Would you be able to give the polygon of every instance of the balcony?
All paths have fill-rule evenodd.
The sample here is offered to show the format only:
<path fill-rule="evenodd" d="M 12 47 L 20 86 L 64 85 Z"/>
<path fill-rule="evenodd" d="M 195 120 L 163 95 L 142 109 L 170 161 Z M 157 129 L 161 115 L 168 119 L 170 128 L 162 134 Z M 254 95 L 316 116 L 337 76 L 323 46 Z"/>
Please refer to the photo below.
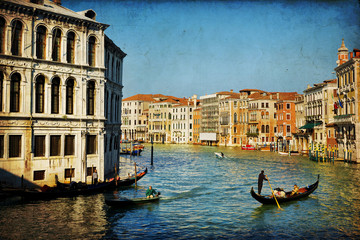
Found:
<path fill-rule="evenodd" d="M 334 116 L 334 123 L 337 124 L 355 124 L 355 114 L 345 114 L 347 115 L 342 115 Z"/>

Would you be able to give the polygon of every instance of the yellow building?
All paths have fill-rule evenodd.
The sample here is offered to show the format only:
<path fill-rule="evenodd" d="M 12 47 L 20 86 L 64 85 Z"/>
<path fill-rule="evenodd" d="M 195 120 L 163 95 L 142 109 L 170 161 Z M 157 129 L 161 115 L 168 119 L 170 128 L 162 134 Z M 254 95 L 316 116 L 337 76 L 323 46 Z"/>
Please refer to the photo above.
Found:
<path fill-rule="evenodd" d="M 338 50 L 338 59 L 337 63 L 338 65 L 335 69 L 338 82 L 338 89 L 336 109 L 336 114 L 334 122 L 336 125 L 336 136 L 338 144 L 339 157 L 349 160 L 360 162 L 360 151 L 357 150 L 360 148 L 360 121 L 359 117 L 360 113 L 360 68 L 360 50 L 355 49 L 350 54 L 350 59 L 349 56 L 348 49 L 346 48 L 343 39 L 341 46 Z"/>

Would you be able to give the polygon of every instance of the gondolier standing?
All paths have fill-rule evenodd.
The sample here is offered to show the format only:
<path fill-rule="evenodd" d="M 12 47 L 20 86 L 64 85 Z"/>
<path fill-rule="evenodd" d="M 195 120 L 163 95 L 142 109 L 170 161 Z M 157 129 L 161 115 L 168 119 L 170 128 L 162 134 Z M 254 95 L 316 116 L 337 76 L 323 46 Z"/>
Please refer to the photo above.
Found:
<path fill-rule="evenodd" d="M 263 180 L 267 180 L 268 181 L 268 179 L 266 177 L 266 175 L 264 175 L 264 171 L 263 169 L 259 175 L 258 180 L 258 193 L 260 196 L 263 184 Z"/>

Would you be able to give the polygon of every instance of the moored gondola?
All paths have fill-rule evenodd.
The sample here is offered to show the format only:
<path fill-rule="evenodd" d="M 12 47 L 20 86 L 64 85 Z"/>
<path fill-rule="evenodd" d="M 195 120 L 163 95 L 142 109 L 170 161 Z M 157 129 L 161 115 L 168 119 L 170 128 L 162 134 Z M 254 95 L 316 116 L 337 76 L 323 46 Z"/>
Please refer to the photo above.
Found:
<path fill-rule="evenodd" d="M 297 194 L 291 195 L 291 191 L 286 193 L 285 197 L 281 198 L 279 197 L 275 198 L 280 203 L 288 202 L 300 199 L 308 196 L 312 193 L 317 189 L 319 183 L 319 179 L 320 175 L 318 175 L 318 179 L 315 183 L 311 185 L 306 187 L 300 188 Z M 276 204 L 275 200 L 272 196 L 265 196 L 257 194 L 252 187 L 250 192 L 252 197 L 258 201 L 263 204 Z"/>
<path fill-rule="evenodd" d="M 132 178 L 120 179 L 119 179 L 115 182 L 113 183 L 120 187 L 125 186 L 129 186 L 135 183 L 135 177 L 130 177 Z M 147 174 L 147 167 L 144 171 L 137 174 L 136 181 L 138 181 Z"/>

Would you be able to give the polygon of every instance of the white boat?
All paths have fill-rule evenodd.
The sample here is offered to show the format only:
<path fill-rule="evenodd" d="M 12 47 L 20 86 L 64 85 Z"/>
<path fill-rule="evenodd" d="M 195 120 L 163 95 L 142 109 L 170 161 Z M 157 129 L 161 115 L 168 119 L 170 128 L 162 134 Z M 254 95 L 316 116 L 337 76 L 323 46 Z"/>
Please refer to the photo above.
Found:
<path fill-rule="evenodd" d="M 288 155 L 290 154 L 287 152 L 279 152 L 281 151 L 277 152 L 281 155 L 285 155 L 283 156 Z"/>
<path fill-rule="evenodd" d="M 220 159 L 225 157 L 223 153 L 220 153 L 216 152 L 214 153 L 217 158 L 221 158 Z"/>

